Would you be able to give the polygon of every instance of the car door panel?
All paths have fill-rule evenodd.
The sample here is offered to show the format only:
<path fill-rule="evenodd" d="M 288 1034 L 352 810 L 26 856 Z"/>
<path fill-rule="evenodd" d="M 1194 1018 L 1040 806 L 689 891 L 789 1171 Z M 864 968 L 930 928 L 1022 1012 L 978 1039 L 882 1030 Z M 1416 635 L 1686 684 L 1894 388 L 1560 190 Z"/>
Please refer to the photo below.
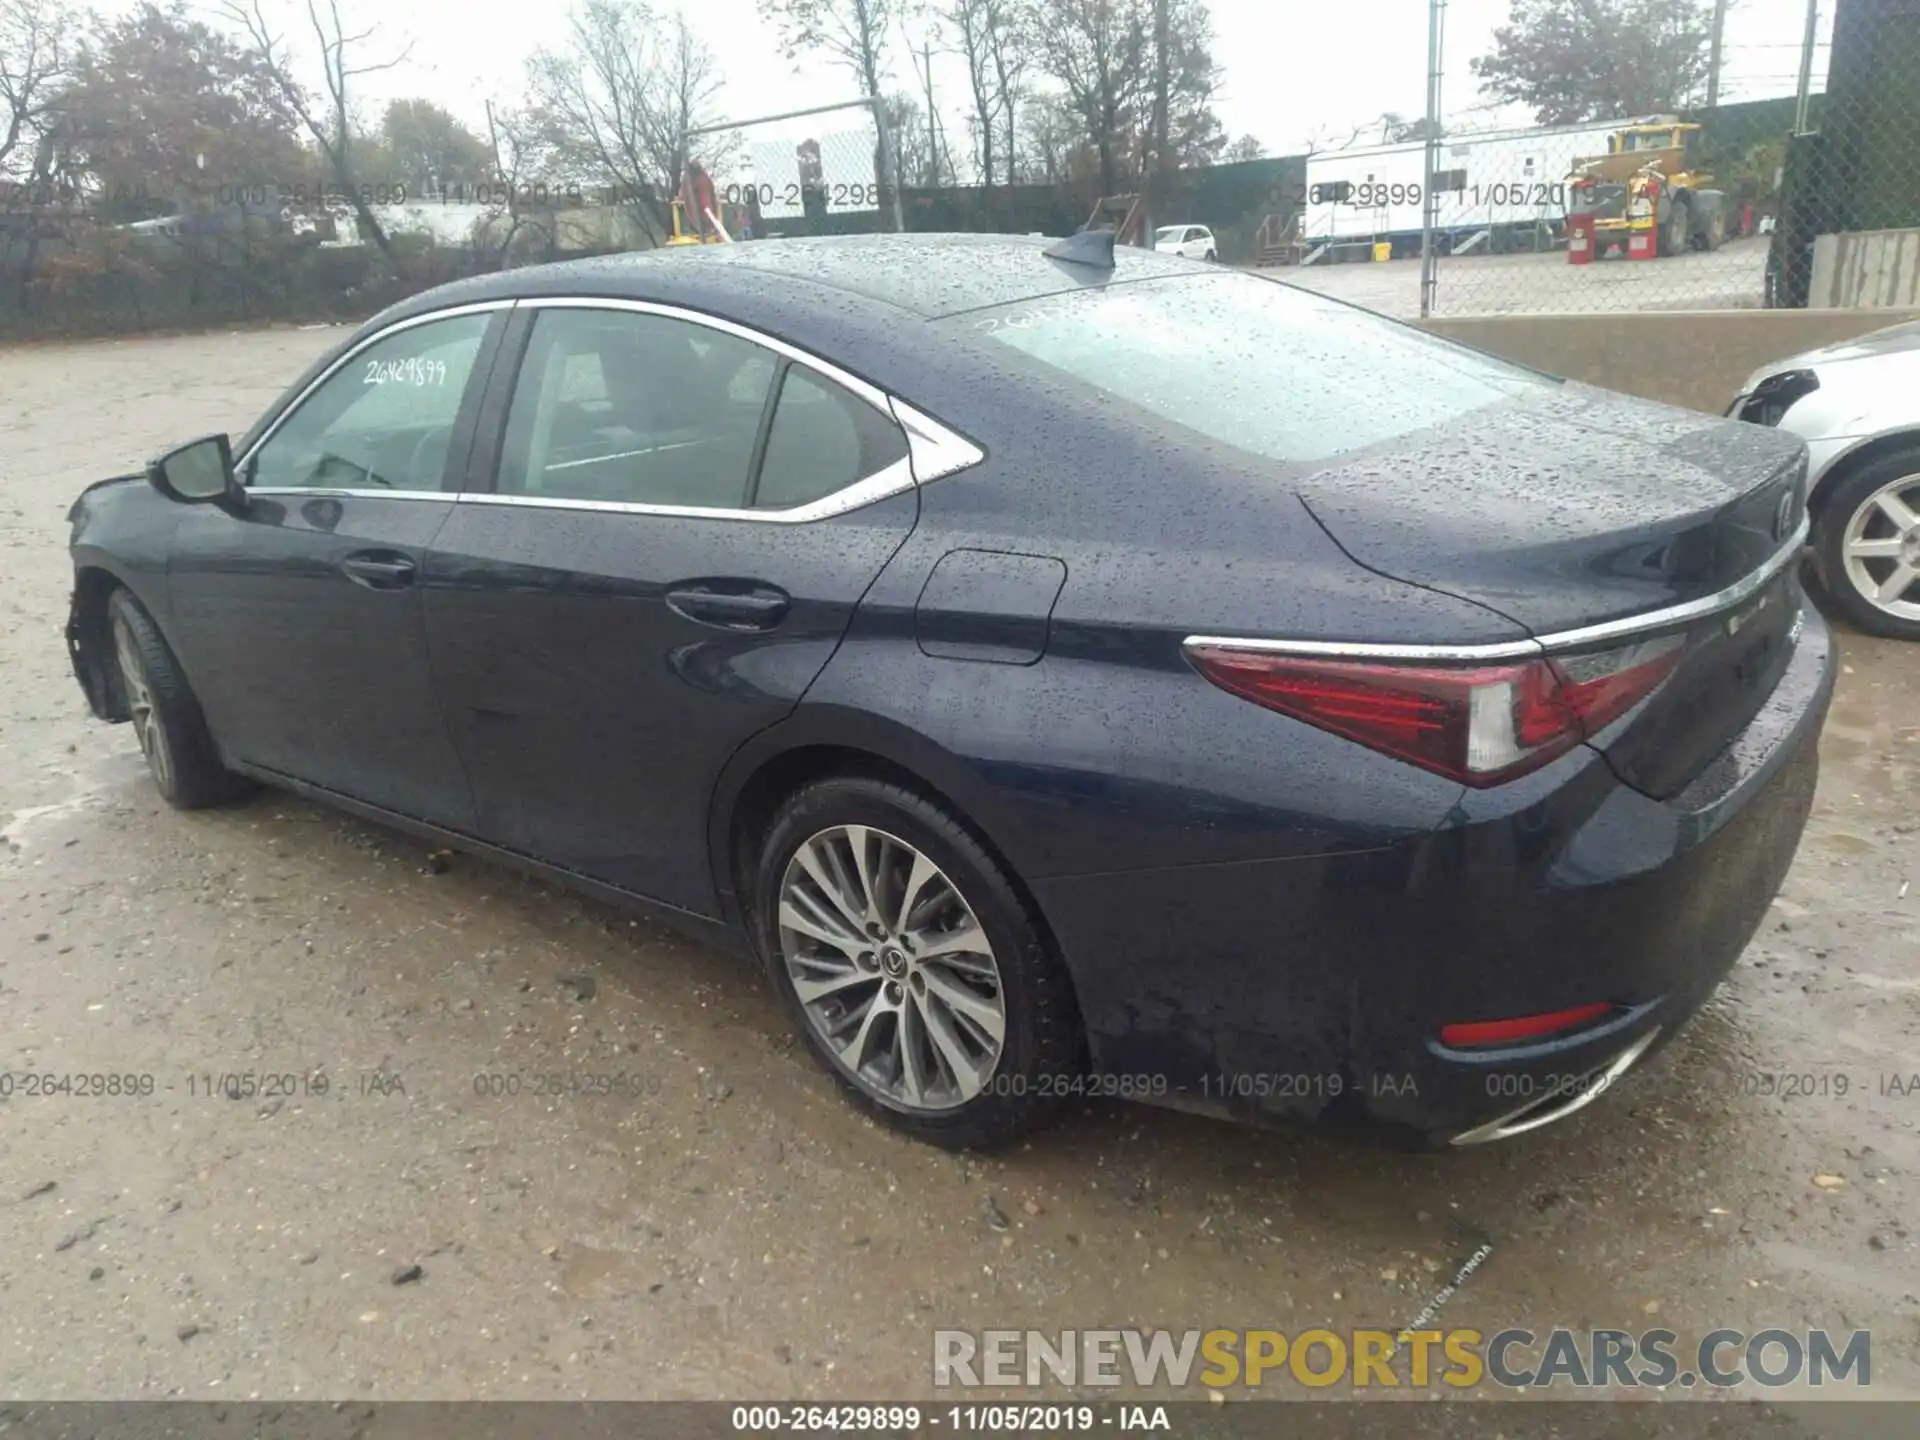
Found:
<path fill-rule="evenodd" d="M 465 497 L 432 548 L 421 583 L 433 663 L 449 725 L 475 783 L 478 833 L 512 849 L 697 914 L 719 913 L 704 834 L 712 785 L 726 761 L 752 734 L 789 714 L 834 652 L 863 593 L 915 524 L 918 495 L 910 490 L 848 514 L 802 524 L 525 506 Z M 743 598 L 744 606 L 715 605 L 715 596 Z"/>
<path fill-rule="evenodd" d="M 175 531 L 171 576 L 173 634 L 214 733 L 233 757 L 438 824 L 459 825 L 470 819 L 470 794 L 440 718 L 422 643 L 419 595 L 410 584 L 371 585 L 353 574 L 354 559 L 418 562 L 453 510 L 453 496 L 314 495 L 256 496 L 239 517 L 210 506 L 192 508 Z"/>
<path fill-rule="evenodd" d="M 443 721 L 428 664 L 417 578 L 429 546 L 455 509 L 450 477 L 464 475 L 474 419 L 508 311 L 422 318 L 375 337 L 313 385 L 242 460 L 243 475 L 276 483 L 250 485 L 244 508 L 187 507 L 176 528 L 169 556 L 169 639 L 186 667 L 217 740 L 231 758 L 435 824 L 467 830 L 473 819 L 472 791 Z"/>
<path fill-rule="evenodd" d="M 789 714 L 834 652 L 862 595 L 915 525 L 919 507 L 899 428 L 885 408 L 779 353 L 778 344 L 707 319 L 640 305 L 629 313 L 586 302 L 554 302 L 555 309 L 520 314 L 508 343 L 519 362 L 502 370 L 483 405 L 472 480 L 428 556 L 419 587 L 443 711 L 475 787 L 477 832 L 497 844 L 683 910 L 714 916 L 719 903 L 706 852 L 707 808 L 718 771 L 748 736 Z M 854 499 L 810 505 L 837 485 Z"/>

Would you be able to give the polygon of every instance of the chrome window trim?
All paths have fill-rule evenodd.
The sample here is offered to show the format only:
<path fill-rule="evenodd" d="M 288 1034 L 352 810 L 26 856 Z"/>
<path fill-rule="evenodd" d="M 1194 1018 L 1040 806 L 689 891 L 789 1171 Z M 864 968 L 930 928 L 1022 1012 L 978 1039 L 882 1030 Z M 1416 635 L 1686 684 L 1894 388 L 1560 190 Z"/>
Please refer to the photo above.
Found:
<path fill-rule="evenodd" d="M 381 488 L 309 487 L 246 487 L 247 496 L 300 497 L 314 498 L 339 497 L 395 500 L 432 500 L 451 502 L 455 500 L 458 492 L 447 490 L 405 490 Z"/>
<path fill-rule="evenodd" d="M 285 422 L 322 386 L 367 348 L 403 331 L 433 322 L 513 308 L 517 302 L 512 299 L 498 299 L 455 306 L 401 319 L 364 338 L 341 355 L 306 386 L 281 410 L 272 423 L 234 462 L 235 474 L 242 473 L 260 449 L 271 440 Z M 336 494 L 369 493 L 381 496 L 409 494 L 450 495 L 454 492 L 443 489 L 423 491 L 376 490 L 369 492 L 324 489 L 320 487 L 267 487 L 256 490 L 248 487 L 251 494 L 328 493 Z"/>
<path fill-rule="evenodd" d="M 1461 645 L 1401 645 L 1358 642 L 1275 639 L 1197 635 L 1185 638 L 1183 650 L 1218 647 L 1280 654 L 1365 661 L 1478 662 L 1532 658 L 1548 653 L 1576 649 L 1683 625 L 1741 605 L 1799 557 L 1809 534 L 1809 519 L 1804 513 L 1793 535 L 1762 565 L 1722 591 L 1688 602 L 1608 622 L 1546 634 L 1529 640 Z"/>
<path fill-rule="evenodd" d="M 689 506 L 498 494 L 493 492 L 465 491 L 447 496 L 460 504 L 655 516 L 660 517 L 790 524 L 808 523 L 849 512 L 916 488 L 910 459 L 904 457 L 860 481 L 804 505 L 779 510 Z"/>
<path fill-rule="evenodd" d="M 847 513 L 982 463 L 985 452 L 945 425 L 858 376 L 795 345 L 742 324 L 683 306 L 617 297 L 569 295 L 498 299 L 445 308 L 400 320 L 361 340 L 305 386 L 236 462 L 236 471 L 244 468 L 298 408 L 365 349 L 407 329 L 436 321 L 505 309 L 592 309 L 652 315 L 687 322 L 747 341 L 803 367 L 855 395 L 902 429 L 909 455 L 820 499 L 783 510 L 680 506 L 444 490 L 331 489 L 323 487 L 249 487 L 248 493 L 266 496 L 342 496 L 366 498 L 446 498 L 460 503 L 786 524 L 807 523 Z"/>
<path fill-rule="evenodd" d="M 747 326 L 700 311 L 664 303 L 611 297 L 569 296 L 523 297 L 518 304 L 525 309 L 599 309 L 652 315 L 682 321 L 730 335 L 769 350 L 810 369 L 850 391 L 889 419 L 894 418 L 886 393 L 870 383 L 798 347 Z"/>
<path fill-rule="evenodd" d="M 984 451 L 960 435 L 896 397 L 890 397 L 892 416 L 906 434 L 915 477 L 919 484 L 926 484 L 972 467 L 985 459 Z"/>

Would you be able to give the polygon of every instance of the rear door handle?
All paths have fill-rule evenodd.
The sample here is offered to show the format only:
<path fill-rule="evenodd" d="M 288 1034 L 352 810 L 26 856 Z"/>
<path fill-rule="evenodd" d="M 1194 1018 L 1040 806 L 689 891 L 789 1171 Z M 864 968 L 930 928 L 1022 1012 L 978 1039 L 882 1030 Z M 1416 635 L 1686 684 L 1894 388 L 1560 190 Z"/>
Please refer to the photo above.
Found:
<path fill-rule="evenodd" d="M 737 631 L 761 631 L 774 629 L 781 623 L 791 606 L 791 597 L 784 591 L 756 582 L 695 582 L 670 588 L 666 595 L 666 604 L 678 614 L 697 623 Z"/>
<path fill-rule="evenodd" d="M 417 569 L 413 561 L 402 553 L 387 551 L 367 551 L 350 555 L 340 562 L 340 569 L 354 582 L 368 588 L 378 590 L 399 590 L 413 585 Z"/>

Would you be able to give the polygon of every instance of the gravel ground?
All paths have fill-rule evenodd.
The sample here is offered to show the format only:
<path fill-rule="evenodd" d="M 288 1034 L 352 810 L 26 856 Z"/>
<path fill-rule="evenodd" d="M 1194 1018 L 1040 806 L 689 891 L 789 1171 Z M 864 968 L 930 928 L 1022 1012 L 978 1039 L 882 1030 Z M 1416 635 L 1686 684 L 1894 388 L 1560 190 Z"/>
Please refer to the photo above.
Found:
<path fill-rule="evenodd" d="M 1712 254 L 1692 252 L 1648 262 L 1631 262 L 1619 257 L 1582 267 L 1570 266 L 1564 252 L 1442 257 L 1437 265 L 1434 314 L 1442 316 L 1757 308 L 1763 304 L 1768 237 L 1731 241 Z M 1353 262 L 1273 269 L 1267 273 L 1320 292 L 1401 318 L 1419 316 L 1420 261 L 1416 258 L 1376 263 Z"/>
<path fill-rule="evenodd" d="M 1917 1097 L 1887 1092 L 1882 1077 L 1920 1069 L 1920 705 L 1915 651 L 1849 635 L 1812 829 L 1769 920 L 1716 1003 L 1659 1059 L 1569 1125 L 1505 1146 L 1427 1158 L 1116 1105 L 1091 1107 L 1009 1155 L 964 1160 L 899 1140 L 854 1116 L 791 1041 L 771 993 L 751 969 L 615 912 L 465 858 L 439 869 L 413 841 L 272 792 L 225 811 L 177 814 L 156 800 L 127 729 L 90 720 L 63 655 L 65 508 L 79 487 L 192 433 L 245 423 L 335 333 L 282 330 L 0 352 L 0 1069 L 153 1075 L 150 1097 L 0 1099 L 0 1397 L 626 1398 L 927 1396 L 934 1327 L 1395 1325 L 1413 1317 L 1484 1236 L 1494 1248 L 1447 1308 L 1448 1324 L 1507 1326 L 1871 1327 L 1876 1393 L 1912 1397 L 1920 1369 Z M 637 1095 L 559 1100 L 477 1095 L 475 1076 L 614 1070 L 638 1076 Z M 294 1077 L 290 1097 L 209 1097 L 204 1078 L 245 1070 Z M 1748 1077 L 1783 1070 L 1822 1078 L 1827 1093 L 1789 1100 L 1754 1095 Z"/>

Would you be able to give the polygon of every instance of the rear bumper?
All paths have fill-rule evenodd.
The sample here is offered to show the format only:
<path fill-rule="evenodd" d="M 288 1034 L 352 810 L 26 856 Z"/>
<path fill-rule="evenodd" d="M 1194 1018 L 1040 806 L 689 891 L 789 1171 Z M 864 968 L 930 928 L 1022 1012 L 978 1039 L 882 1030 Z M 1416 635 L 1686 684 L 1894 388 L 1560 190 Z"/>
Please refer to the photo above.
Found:
<path fill-rule="evenodd" d="M 1813 800 L 1818 738 L 1834 685 L 1831 635 L 1810 606 L 1792 658 L 1766 707 L 1684 792 L 1662 803 L 1620 782 L 1601 755 L 1587 748 L 1507 787 L 1463 794 L 1445 825 L 1425 839 L 1363 853 L 1053 880 L 1035 889 L 1074 972 L 1104 1093 L 1143 1093 L 1168 1103 L 1249 1120 L 1299 1119 L 1380 1129 L 1418 1145 L 1499 1138 L 1579 1110 L 1682 1026 L 1740 957 L 1789 868 Z M 1452 1050 L 1438 1040 L 1441 1025 L 1551 1012 L 1603 1000 L 1616 1008 L 1605 1020 L 1567 1036 L 1496 1050 Z"/>

